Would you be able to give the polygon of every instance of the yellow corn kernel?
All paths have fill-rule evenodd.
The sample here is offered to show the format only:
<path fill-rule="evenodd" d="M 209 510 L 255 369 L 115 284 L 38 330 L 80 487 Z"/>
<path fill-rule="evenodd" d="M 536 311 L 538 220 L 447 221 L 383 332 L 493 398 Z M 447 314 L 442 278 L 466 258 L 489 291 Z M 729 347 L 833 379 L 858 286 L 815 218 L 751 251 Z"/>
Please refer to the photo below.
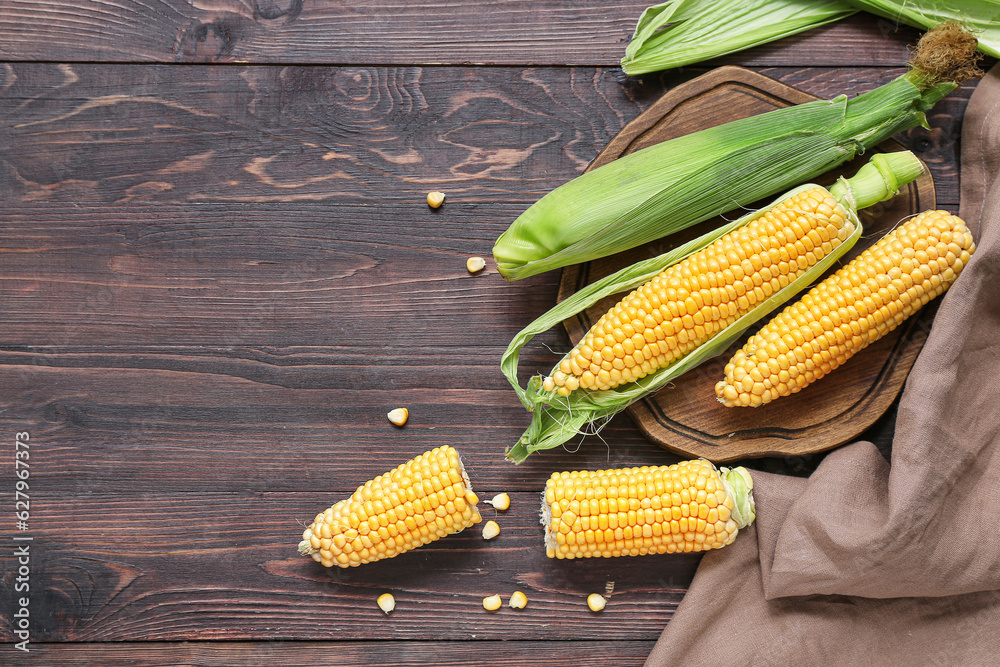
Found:
<path fill-rule="evenodd" d="M 482 532 L 482 536 L 484 540 L 490 540 L 496 537 L 500 534 L 500 528 L 497 522 L 491 520 L 485 523 Z"/>
<path fill-rule="evenodd" d="M 388 420 L 393 424 L 397 426 L 404 426 L 408 419 L 408 409 L 404 407 L 405 408 L 396 408 L 387 413 Z"/>
<path fill-rule="evenodd" d="M 717 470 L 708 460 L 698 459 L 667 466 L 646 466 L 639 468 L 554 473 L 547 482 L 542 507 L 546 552 L 549 557 L 565 559 L 702 551 L 725 546 L 734 540 L 738 530 L 754 520 L 754 507 L 751 475 L 743 468 Z M 716 508 L 725 508 L 725 518 Z"/>
<path fill-rule="evenodd" d="M 844 207 L 824 188 L 815 187 L 797 193 L 743 226 L 665 270 L 623 298 L 601 318 L 561 362 L 558 370 L 541 382 L 544 389 L 566 396 L 578 388 L 607 390 L 639 379 L 684 357 L 814 265 L 848 237 L 854 226 Z M 813 243 L 812 238 L 830 238 L 826 249 Z"/>
<path fill-rule="evenodd" d="M 605 597 L 597 593 L 593 593 L 587 596 L 587 604 L 590 610 L 594 612 L 600 612 L 606 607 L 607 601 Z"/>
<path fill-rule="evenodd" d="M 444 203 L 446 196 L 444 193 L 438 191 L 434 191 L 427 194 L 427 202 L 430 207 L 434 208 L 438 208 Z"/>
<path fill-rule="evenodd" d="M 377 604 L 382 611 L 387 614 L 394 610 L 395 606 L 394 596 L 389 593 L 384 593 L 377 598 Z"/>
<path fill-rule="evenodd" d="M 340 501 L 317 516 L 304 532 L 299 551 L 326 566 L 350 567 L 395 556 L 448 535 L 459 532 L 482 520 L 476 505 L 478 499 L 473 492 L 458 453 L 452 446 L 442 446 L 427 452 L 364 484 L 349 498 Z"/>
<path fill-rule="evenodd" d="M 484 502 L 491 505 L 498 510 L 505 510 L 509 508 L 510 504 L 510 496 L 506 493 L 502 493 L 495 495 L 492 499 L 484 501 Z"/>
<path fill-rule="evenodd" d="M 798 301 L 788 306 L 748 340 L 726 366 L 724 379 L 714 387 L 719 400 L 726 406 L 758 406 L 799 391 L 843 364 L 855 354 L 893 330 L 930 300 L 945 292 L 961 272 L 975 248 L 971 233 L 961 219 L 944 211 L 928 211 L 902 223 L 845 266 L 813 288 Z"/>
<path fill-rule="evenodd" d="M 476 256 L 474 256 L 467 259 L 466 266 L 468 272 L 474 274 L 483 270 L 486 266 L 486 262 L 484 258 Z"/>
<path fill-rule="evenodd" d="M 502 602 L 501 597 L 498 593 L 494 595 L 490 596 L 483 599 L 483 607 L 488 611 L 497 611 L 502 606 Z"/>
<path fill-rule="evenodd" d="M 509 602 L 509 606 L 514 609 L 522 609 L 526 607 L 528 602 L 526 595 L 521 591 L 515 591 L 511 596 Z"/>

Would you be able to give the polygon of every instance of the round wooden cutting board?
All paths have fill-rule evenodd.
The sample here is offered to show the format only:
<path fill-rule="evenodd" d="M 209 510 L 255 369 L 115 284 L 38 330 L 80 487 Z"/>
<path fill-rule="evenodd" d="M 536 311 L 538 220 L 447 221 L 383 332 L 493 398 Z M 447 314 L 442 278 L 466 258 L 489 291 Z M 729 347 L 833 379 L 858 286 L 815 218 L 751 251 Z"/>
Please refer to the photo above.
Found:
<path fill-rule="evenodd" d="M 876 421 L 895 400 L 925 339 L 936 310 L 936 300 L 892 333 L 855 356 L 848 363 L 801 392 L 757 408 L 726 408 L 718 402 L 713 389 L 731 355 L 755 331 L 771 318 L 765 317 L 729 350 L 677 379 L 673 384 L 632 405 L 628 411 L 645 435 L 662 447 L 690 457 L 703 457 L 716 462 L 763 456 L 801 455 L 826 450 L 853 440 Z M 728 66 L 714 70 L 672 90 L 624 128 L 592 162 L 589 170 L 652 144 L 715 125 L 779 108 L 819 99 L 797 89 L 744 68 Z M 848 261 L 877 240 L 903 218 L 935 207 L 934 184 L 927 172 L 889 201 L 858 212 L 865 229 L 861 239 L 843 261 Z M 563 269 L 558 297 L 560 301 L 586 285 L 634 262 L 657 255 L 720 224 L 723 218 L 717 218 L 665 239 L 620 254 Z M 614 296 L 563 323 L 574 345 L 617 300 Z M 813 180 L 827 186 L 842 175 L 851 176 L 868 158 L 867 154 Z M 903 149 L 897 142 L 886 141 L 875 152 L 889 152 Z M 741 212 L 724 216 L 731 220 Z"/>

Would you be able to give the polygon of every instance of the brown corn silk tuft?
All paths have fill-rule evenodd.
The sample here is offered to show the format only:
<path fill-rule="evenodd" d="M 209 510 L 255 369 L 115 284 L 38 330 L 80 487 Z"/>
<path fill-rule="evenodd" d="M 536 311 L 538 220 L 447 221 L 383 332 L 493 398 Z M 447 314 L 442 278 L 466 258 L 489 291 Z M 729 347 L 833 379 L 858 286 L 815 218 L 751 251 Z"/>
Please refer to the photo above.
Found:
<path fill-rule="evenodd" d="M 922 77 L 928 86 L 947 81 L 958 83 L 984 76 L 978 65 L 984 54 L 977 52 L 978 41 L 974 33 L 958 23 L 949 21 L 926 33 L 922 36 L 915 47 L 911 47 L 912 56 L 908 66 Z"/>

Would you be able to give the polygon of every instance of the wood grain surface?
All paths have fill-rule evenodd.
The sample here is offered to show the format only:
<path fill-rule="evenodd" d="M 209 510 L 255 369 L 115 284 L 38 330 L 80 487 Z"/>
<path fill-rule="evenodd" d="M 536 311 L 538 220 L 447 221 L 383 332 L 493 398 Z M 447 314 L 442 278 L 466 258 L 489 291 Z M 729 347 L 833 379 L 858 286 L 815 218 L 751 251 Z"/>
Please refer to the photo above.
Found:
<path fill-rule="evenodd" d="M 445 0 L 431 4 L 405 1 L 308 2 L 304 0 L 254 0 L 247 2 L 164 0 L 155 3 L 76 0 L 54 3 L 37 0 L 0 0 L 0 57 L 4 60 L 86 61 L 105 62 L 344 64 L 571 65 L 617 66 L 646 2 L 603 0 L 491 0 L 487 1 Z M 865 13 L 720 60 L 754 65 L 901 66 L 908 58 L 906 43 L 916 41 L 918 31 Z"/>
<path fill-rule="evenodd" d="M 515 657 L 518 664 L 527 667 L 548 667 L 555 665 L 582 667 L 605 667 L 609 665 L 641 665 L 653 647 L 653 641 L 599 641 L 595 640 L 567 641 L 396 641 L 341 642 L 335 645 L 335 657 L 330 642 L 316 641 L 220 642 L 125 642 L 103 643 L 43 643 L 35 646 L 23 664 L 54 665 L 69 667 L 99 667 L 107 665 L 128 665 L 132 667 L 160 667 L 166 664 L 181 664 L 187 667 L 258 667 L 262 665 L 280 665 L 284 667 L 312 667 L 325 657 L 339 664 L 358 665 L 391 665 L 401 667 L 432 664 L 444 667 L 506 667 Z"/>
<path fill-rule="evenodd" d="M 629 80 L 615 67 L 643 4 L 590 1 L 441 3 L 139 2 L 0 0 L 0 471 L 0 495 L 13 502 L 15 433 L 30 432 L 30 535 L 31 653 L 14 649 L 16 531 L 8 513 L 0 537 L 0 665 L 297 664 L 336 657 L 339 664 L 640 665 L 683 597 L 698 561 L 684 556 L 564 563 L 543 558 L 536 496 L 553 470 L 676 462 L 622 415 L 595 438 L 535 457 L 516 469 L 501 456 L 529 422 L 498 366 L 510 337 L 555 302 L 558 272 L 505 284 L 488 259 L 493 241 L 520 212 L 545 192 L 580 173 L 612 137 L 666 92 L 718 63 Z M 461 449 L 480 495 L 509 491 L 513 507 L 498 517 L 502 536 L 485 544 L 474 530 L 367 569 L 327 571 L 294 552 L 304 522 L 367 479 L 443 442 Z M 863 16 L 727 58 L 820 97 L 861 93 L 899 74 L 914 34 Z M 943 208 L 958 204 L 958 140 L 970 83 L 934 107 L 930 127 L 896 137 L 929 164 Z M 569 346 L 563 331 L 539 336 L 521 359 L 524 369 L 548 368 Z M 752 468 L 805 476 L 820 456 L 757 459 Z M 525 590 L 529 607 L 489 614 L 480 607 L 482 596 Z M 892 409 L 866 433 L 888 455 L 895 418 Z M 615 593 L 600 616 L 586 610 L 582 598 L 613 580 Z M 402 430 L 388 424 L 385 412 L 407 405 L 412 417 Z M 487 271 L 470 276 L 463 265 L 470 255 L 488 257 Z M 373 603 L 387 589 L 399 604 L 388 618 Z M 430 210 L 423 197 L 434 188 L 449 195 L 442 209 Z"/>

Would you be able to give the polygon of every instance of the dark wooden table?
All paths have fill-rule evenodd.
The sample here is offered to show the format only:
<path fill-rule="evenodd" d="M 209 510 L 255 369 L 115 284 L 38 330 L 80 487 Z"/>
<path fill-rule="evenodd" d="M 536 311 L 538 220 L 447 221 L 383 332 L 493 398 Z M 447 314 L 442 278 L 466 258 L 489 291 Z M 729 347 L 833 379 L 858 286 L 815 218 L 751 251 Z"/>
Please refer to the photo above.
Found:
<path fill-rule="evenodd" d="M 499 370 L 499 356 L 515 332 L 554 303 L 559 272 L 506 284 L 491 264 L 478 276 L 466 273 L 466 257 L 489 256 L 493 241 L 528 204 L 579 172 L 622 127 L 670 88 L 722 63 L 742 64 L 821 97 L 864 92 L 900 74 L 917 31 L 861 14 L 841 23 L 696 67 L 629 80 L 616 66 L 644 2 L 600 0 L 389 2 L 269 1 L 0 0 L 0 494 L 3 502 L 0 665 L 302 665 L 325 664 L 639 665 L 669 621 L 698 565 L 693 555 L 558 563 L 545 559 L 536 501 L 546 478 L 554 470 L 677 462 L 679 458 L 649 444 L 624 414 L 573 452 L 555 450 L 516 468 L 502 458 L 529 420 Z M 348 570 L 326 570 L 295 552 L 304 522 L 369 478 L 441 443 L 460 448 L 481 497 L 507 490 L 513 505 L 499 516 L 501 537 L 485 544 L 476 528 L 390 561 Z M 941 208 L 958 205 L 958 136 L 971 82 L 937 105 L 924 128 L 899 137 L 932 168 Z M 531 346 L 521 363 L 528 371 L 548 368 L 568 343 L 556 329 Z M 28 530 L 15 528 L 16 451 L 30 451 Z M 528 609 L 484 612 L 483 596 L 525 591 Z M 806 475 L 819 459 L 753 461 L 756 468 Z M 29 595 L 29 653 L 16 650 L 20 598 Z M 588 612 L 583 598 L 614 581 L 614 593 L 602 614 Z M 892 411 L 868 435 L 888 454 L 893 425 Z M 389 425 L 386 411 L 408 406 L 411 420 L 403 429 Z M 384 591 L 394 592 L 398 609 L 385 617 L 374 601 Z M 432 211 L 423 198 L 432 189 L 448 193 L 444 207 Z"/>

